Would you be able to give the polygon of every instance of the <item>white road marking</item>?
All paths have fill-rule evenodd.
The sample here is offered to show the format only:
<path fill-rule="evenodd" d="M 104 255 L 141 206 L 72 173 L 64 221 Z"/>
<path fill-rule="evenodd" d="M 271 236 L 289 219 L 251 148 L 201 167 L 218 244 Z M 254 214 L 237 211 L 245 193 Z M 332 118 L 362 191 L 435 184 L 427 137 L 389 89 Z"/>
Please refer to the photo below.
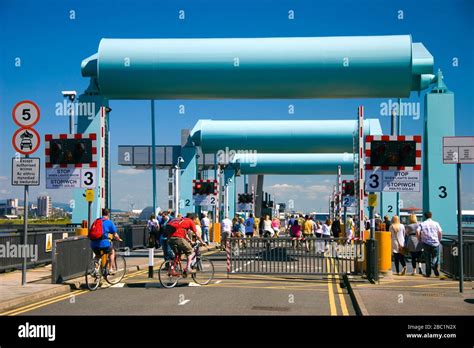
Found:
<path fill-rule="evenodd" d="M 188 303 L 189 302 L 191 301 L 188 299 L 185 300 L 177 304 L 180 305 L 184 305 Z"/>
<path fill-rule="evenodd" d="M 188 285 L 188 286 L 193 287 L 197 287 L 201 286 L 201 285 L 194 282 L 190 282 Z"/>
<path fill-rule="evenodd" d="M 117 284 L 110 286 L 114 288 L 119 288 L 124 287 L 125 283 L 117 283 Z"/>
<path fill-rule="evenodd" d="M 219 280 L 214 283 L 217 284 L 218 284 L 222 282 L 223 281 Z"/>

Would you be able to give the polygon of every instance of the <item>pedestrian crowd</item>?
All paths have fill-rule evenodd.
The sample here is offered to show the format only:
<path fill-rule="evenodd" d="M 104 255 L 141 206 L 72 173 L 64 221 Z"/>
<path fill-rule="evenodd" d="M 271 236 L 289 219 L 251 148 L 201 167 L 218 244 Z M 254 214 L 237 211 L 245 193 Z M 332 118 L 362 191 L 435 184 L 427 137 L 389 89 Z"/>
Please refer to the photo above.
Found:
<path fill-rule="evenodd" d="M 257 237 L 270 238 L 277 238 L 281 235 L 285 234 L 292 238 L 292 246 L 302 245 L 308 252 L 313 249 L 318 253 L 324 253 L 330 239 L 337 239 L 341 242 L 350 243 L 354 236 L 356 221 L 349 215 L 346 220 L 346 224 L 342 225 L 338 216 L 333 221 L 328 218 L 323 221 L 315 220 L 312 215 L 295 214 L 287 216 L 283 221 L 276 217 L 271 218 L 268 214 L 259 218 L 250 213 L 246 219 L 236 214 L 232 220 L 226 215 L 221 222 L 221 246 L 224 250 L 229 237 L 237 237 L 241 239 L 244 246 L 249 238 Z M 383 220 L 376 213 L 374 221 L 377 229 L 391 232 L 391 245 L 396 274 L 405 275 L 407 271 L 406 257 L 410 257 L 412 268 L 411 275 L 424 273 L 420 264 L 425 263 L 425 276 L 430 277 L 432 271 L 439 277 L 439 248 L 442 235 L 442 229 L 438 222 L 432 220 L 432 212 L 425 212 L 423 222 L 418 222 L 416 214 L 409 215 L 408 224 L 404 225 L 396 215 L 391 218 L 385 215 Z M 164 231 L 166 225 L 170 220 L 175 219 L 175 214 L 171 211 L 165 211 L 156 216 L 152 214 L 147 223 L 147 228 L 150 238 L 149 245 L 157 248 L 162 247 L 165 259 L 171 259 L 175 256 Z M 210 242 L 209 234 L 211 221 L 205 212 L 200 215 L 194 214 L 187 214 L 186 218 L 191 220 L 195 228 L 194 239 L 199 239 L 204 245 Z M 370 230 L 370 221 L 365 218 L 365 228 Z M 181 213 L 176 218 L 182 219 Z"/>

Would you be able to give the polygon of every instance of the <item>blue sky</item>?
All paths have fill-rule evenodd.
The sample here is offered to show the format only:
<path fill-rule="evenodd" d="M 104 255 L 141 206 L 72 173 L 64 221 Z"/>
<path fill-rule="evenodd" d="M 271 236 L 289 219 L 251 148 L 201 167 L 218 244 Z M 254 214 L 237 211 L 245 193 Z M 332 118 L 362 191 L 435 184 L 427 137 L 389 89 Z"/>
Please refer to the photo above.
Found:
<path fill-rule="evenodd" d="M 80 64 L 83 59 L 96 52 L 100 38 L 274 37 L 411 34 L 414 42 L 422 42 L 435 58 L 435 69 L 442 68 L 447 86 L 455 93 L 456 113 L 456 135 L 473 135 L 474 100 L 473 96 L 474 66 L 472 38 L 474 34 L 474 2 L 469 0 L 385 1 L 324 1 L 272 0 L 235 1 L 213 0 L 132 1 L 68 1 L 44 1 L 0 0 L 0 199 L 22 196 L 21 189 L 10 186 L 11 158 L 14 154 L 10 138 L 16 128 L 11 118 L 11 108 L 22 99 L 32 99 L 41 107 L 42 119 L 36 128 L 41 133 L 65 133 L 68 128 L 68 119 L 55 116 L 55 104 L 62 101 L 61 90 L 75 90 L 82 92 L 89 82 L 80 75 Z M 354 119 L 359 104 L 365 105 L 367 118 L 379 118 L 385 133 L 389 131 L 389 117 L 380 116 L 380 103 L 387 99 L 326 100 L 156 101 L 158 144 L 179 144 L 181 128 L 192 128 L 199 118 L 230 119 Z M 151 171 L 136 171 L 117 166 L 117 145 L 151 143 L 149 127 L 149 101 L 111 101 L 111 125 L 113 204 L 116 208 L 126 209 L 132 201 L 138 209 L 151 203 Z M 335 181 L 335 176 L 306 177 L 270 176 L 265 179 L 265 189 L 277 194 L 277 201 L 295 200 L 295 208 L 309 211 L 326 209 L 329 189 Z M 474 209 L 474 167 L 465 165 L 463 171 L 463 203 L 465 208 Z M 66 190 L 45 190 L 44 175 L 42 185 L 31 190 L 32 197 L 46 193 L 52 195 L 55 201 L 68 202 L 73 192 Z M 407 117 L 402 120 L 402 134 L 422 134 L 422 117 L 417 120 Z M 163 208 L 167 199 L 166 173 L 159 172 L 158 202 Z M 416 195 L 401 195 L 408 205 L 420 205 L 420 197 Z M 288 115 L 288 104 L 295 104 L 295 115 Z M 186 20 L 178 20 L 179 10 L 185 10 Z M 177 108 L 182 104 L 186 106 L 186 113 L 182 116 Z M 412 93 L 410 101 L 420 101 L 417 93 Z M 294 20 L 288 19 L 288 10 L 294 10 Z M 15 58 L 21 58 L 21 67 L 15 67 Z M 458 66 L 453 66 L 453 57 L 458 59 Z M 403 11 L 403 19 L 398 19 L 399 11 Z M 75 18 L 71 19 L 70 11 L 74 11 Z M 41 157 L 44 152 L 41 146 L 39 153 Z"/>

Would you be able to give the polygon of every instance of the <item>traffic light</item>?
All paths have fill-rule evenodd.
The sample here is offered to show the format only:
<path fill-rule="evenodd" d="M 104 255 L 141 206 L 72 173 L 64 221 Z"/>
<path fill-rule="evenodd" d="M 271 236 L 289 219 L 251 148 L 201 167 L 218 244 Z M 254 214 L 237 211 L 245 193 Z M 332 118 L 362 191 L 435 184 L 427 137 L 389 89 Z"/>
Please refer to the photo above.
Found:
<path fill-rule="evenodd" d="M 249 203 L 253 203 L 253 195 L 251 194 L 245 193 L 241 193 L 243 194 L 238 194 L 238 203 L 243 203 L 241 204 Z"/>
<path fill-rule="evenodd" d="M 54 165 L 55 164 L 90 164 L 93 160 L 93 154 L 92 139 L 51 139 L 50 142 L 50 163 Z"/>
<path fill-rule="evenodd" d="M 378 141 L 374 140 L 371 143 L 370 166 L 416 166 L 416 141 Z"/>
<path fill-rule="evenodd" d="M 343 193 L 344 196 L 354 196 L 355 194 L 355 188 L 354 181 L 352 180 L 350 181 L 346 181 Z"/>
<path fill-rule="evenodd" d="M 253 203 L 253 194 L 246 194 L 246 203 Z"/>
<path fill-rule="evenodd" d="M 209 195 L 214 194 L 215 190 L 215 183 L 211 181 L 200 181 L 198 180 L 194 182 L 193 189 L 193 195 Z"/>

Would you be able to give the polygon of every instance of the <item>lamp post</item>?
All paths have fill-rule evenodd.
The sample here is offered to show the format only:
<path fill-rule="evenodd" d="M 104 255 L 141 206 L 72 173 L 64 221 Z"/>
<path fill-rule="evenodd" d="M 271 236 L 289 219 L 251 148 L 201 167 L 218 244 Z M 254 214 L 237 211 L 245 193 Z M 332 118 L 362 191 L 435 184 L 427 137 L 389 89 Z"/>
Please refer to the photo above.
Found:
<path fill-rule="evenodd" d="M 176 218 L 179 212 L 179 184 L 180 168 L 180 164 L 185 162 L 184 161 L 184 160 L 180 155 L 177 160 L 177 163 L 174 168 L 175 168 L 175 183 L 174 187 L 175 209 L 175 216 Z"/>

